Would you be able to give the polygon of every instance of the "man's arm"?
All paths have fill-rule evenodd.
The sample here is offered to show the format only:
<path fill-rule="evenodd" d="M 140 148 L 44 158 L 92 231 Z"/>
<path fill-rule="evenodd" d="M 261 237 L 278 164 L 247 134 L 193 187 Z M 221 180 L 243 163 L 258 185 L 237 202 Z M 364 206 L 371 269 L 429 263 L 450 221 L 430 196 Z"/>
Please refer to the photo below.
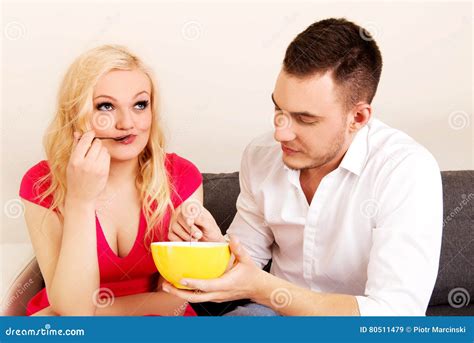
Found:
<path fill-rule="evenodd" d="M 242 157 L 240 171 L 239 175 L 240 191 L 236 204 L 237 212 L 232 223 L 227 231 L 227 235 L 236 236 L 258 266 L 262 268 L 268 263 L 272 256 L 271 246 L 274 241 L 273 233 L 264 218 L 262 204 L 258 204 L 255 198 L 254 192 L 256 175 L 252 179 L 252 172 L 251 168 L 252 162 L 252 145 L 250 144 L 245 150 Z"/>
<path fill-rule="evenodd" d="M 356 298 L 350 295 L 318 293 L 292 284 L 260 269 L 245 249 L 235 237 L 231 237 L 230 247 L 236 258 L 234 266 L 220 278 L 211 280 L 183 279 L 180 283 L 198 291 L 192 291 L 177 289 L 167 282 L 163 282 L 163 290 L 190 302 L 195 303 L 212 301 L 220 302 L 242 299 L 250 299 L 256 302 L 270 307 L 277 312 L 283 315 L 301 316 L 334 315 L 359 315 Z"/>
<path fill-rule="evenodd" d="M 358 304 L 355 296 L 342 294 L 320 293 L 297 286 L 287 281 L 262 271 L 265 274 L 251 299 L 255 302 L 269 307 L 279 314 L 286 316 L 359 316 Z"/>
<path fill-rule="evenodd" d="M 251 257 L 235 238 L 231 243 L 231 248 L 236 258 L 236 264 L 220 278 L 212 280 L 184 280 L 180 283 L 202 291 L 197 293 L 190 291 L 177 290 L 165 281 L 163 289 L 191 302 L 213 301 L 218 302 L 248 298 L 272 308 L 281 314 L 290 315 L 424 315 L 437 276 L 442 232 L 442 198 L 440 173 L 435 160 L 425 153 L 412 155 L 398 162 L 392 161 L 388 163 L 376 191 L 379 208 L 373 231 L 373 239 L 367 273 L 368 278 L 364 295 L 352 295 L 321 293 L 301 288 L 261 270 L 256 266 Z"/>

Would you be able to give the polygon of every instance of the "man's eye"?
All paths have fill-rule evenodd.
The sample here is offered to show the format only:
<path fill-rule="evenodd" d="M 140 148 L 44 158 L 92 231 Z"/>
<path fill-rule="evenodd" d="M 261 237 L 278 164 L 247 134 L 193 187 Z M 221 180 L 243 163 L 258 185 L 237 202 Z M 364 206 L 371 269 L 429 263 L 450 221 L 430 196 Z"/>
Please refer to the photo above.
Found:
<path fill-rule="evenodd" d="M 315 124 L 319 121 L 313 117 L 303 116 L 305 115 L 301 115 L 299 116 L 298 117 L 298 121 L 299 121 L 305 124 Z"/>
<path fill-rule="evenodd" d="M 135 104 L 135 108 L 139 110 L 144 110 L 148 107 L 149 103 L 149 101 L 140 101 Z"/>
<path fill-rule="evenodd" d="M 102 111 L 109 111 L 113 110 L 113 106 L 112 104 L 108 102 L 103 102 L 105 103 L 100 103 L 96 106 L 97 110 Z"/>

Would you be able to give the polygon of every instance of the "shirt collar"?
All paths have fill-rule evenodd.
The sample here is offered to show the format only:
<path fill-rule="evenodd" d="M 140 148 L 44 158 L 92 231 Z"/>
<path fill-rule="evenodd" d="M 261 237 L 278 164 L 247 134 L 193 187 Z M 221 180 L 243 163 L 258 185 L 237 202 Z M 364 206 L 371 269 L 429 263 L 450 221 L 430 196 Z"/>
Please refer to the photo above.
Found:
<path fill-rule="evenodd" d="M 362 170 L 365 165 L 367 159 L 368 147 L 368 136 L 369 130 L 368 125 L 366 125 L 357 132 L 347 151 L 338 167 L 343 168 L 359 176 Z"/>
<path fill-rule="evenodd" d="M 290 183 L 298 187 L 300 183 L 299 179 L 300 175 L 300 170 L 295 170 L 288 167 L 283 163 L 283 166 L 284 168 L 287 172 L 288 179 Z"/>
<path fill-rule="evenodd" d="M 338 168 L 343 168 L 359 176 L 365 164 L 367 159 L 368 145 L 368 133 L 369 129 L 367 124 L 357 132 L 341 162 Z M 283 163 L 283 167 L 288 173 L 288 179 L 292 184 L 297 185 L 299 184 L 300 171 L 291 169 Z"/>

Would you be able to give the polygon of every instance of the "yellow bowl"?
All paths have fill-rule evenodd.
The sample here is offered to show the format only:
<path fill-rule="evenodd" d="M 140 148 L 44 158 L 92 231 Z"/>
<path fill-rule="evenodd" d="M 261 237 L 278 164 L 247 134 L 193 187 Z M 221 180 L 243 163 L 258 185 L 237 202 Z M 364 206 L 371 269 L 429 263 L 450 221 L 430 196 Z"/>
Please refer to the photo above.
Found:
<path fill-rule="evenodd" d="M 197 242 L 152 242 L 151 249 L 154 262 L 158 270 L 163 277 L 177 288 L 184 289 L 191 289 L 180 284 L 179 281 L 184 278 L 203 279 L 211 279 L 220 277 L 225 271 L 229 263 L 230 257 L 229 243 Z"/>

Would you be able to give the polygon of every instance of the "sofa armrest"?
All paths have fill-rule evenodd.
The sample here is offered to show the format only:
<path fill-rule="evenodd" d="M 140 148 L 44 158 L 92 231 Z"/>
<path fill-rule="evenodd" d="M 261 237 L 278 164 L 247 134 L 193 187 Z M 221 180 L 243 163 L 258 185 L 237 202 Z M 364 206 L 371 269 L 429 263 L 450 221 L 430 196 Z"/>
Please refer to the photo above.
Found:
<path fill-rule="evenodd" d="M 33 257 L 19 273 L 10 286 L 6 293 L 2 303 L 0 315 L 5 316 L 22 316 L 26 315 L 26 311 L 27 305 L 31 298 L 44 287 L 44 281 L 35 257 Z"/>

